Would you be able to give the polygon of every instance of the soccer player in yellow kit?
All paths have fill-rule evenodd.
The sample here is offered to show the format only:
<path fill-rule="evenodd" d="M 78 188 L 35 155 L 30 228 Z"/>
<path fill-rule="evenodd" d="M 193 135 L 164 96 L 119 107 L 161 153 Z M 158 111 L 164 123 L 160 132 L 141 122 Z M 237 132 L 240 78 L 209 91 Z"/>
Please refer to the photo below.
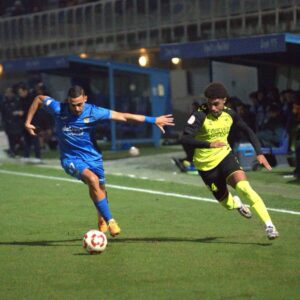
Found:
<path fill-rule="evenodd" d="M 238 130 L 243 130 L 256 152 L 258 162 L 263 165 L 266 169 L 271 170 L 271 166 L 262 153 L 259 142 L 254 133 L 236 113 L 225 105 L 228 94 L 225 88 L 221 83 L 213 82 L 206 87 L 204 94 L 207 99 L 207 103 L 191 115 L 185 126 L 182 138 L 182 142 L 191 145 L 195 147 L 193 162 L 204 182 L 209 188 L 217 200 L 226 208 L 230 210 L 237 209 L 245 218 L 251 218 L 251 211 L 240 200 L 240 198 L 247 200 L 265 225 L 268 240 L 277 238 L 279 234 L 274 225 L 263 201 L 259 195 L 255 192 L 249 183 L 246 176 L 232 150 L 227 140 L 229 134 L 231 129 L 236 126 Z M 239 197 L 233 196 L 228 190 L 227 185 L 232 186 L 236 191 Z"/>

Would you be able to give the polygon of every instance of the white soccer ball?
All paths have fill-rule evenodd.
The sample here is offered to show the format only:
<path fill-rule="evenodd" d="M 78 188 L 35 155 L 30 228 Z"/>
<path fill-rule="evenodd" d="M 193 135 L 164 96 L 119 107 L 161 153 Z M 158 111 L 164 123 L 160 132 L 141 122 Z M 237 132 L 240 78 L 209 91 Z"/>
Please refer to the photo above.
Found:
<path fill-rule="evenodd" d="M 139 156 L 140 152 L 138 148 L 133 146 L 131 147 L 130 147 L 129 151 L 128 151 L 130 156 Z"/>
<path fill-rule="evenodd" d="M 103 252 L 106 248 L 107 244 L 107 240 L 106 235 L 102 232 L 98 230 L 90 230 L 84 235 L 83 240 L 83 248 L 90 254 L 99 254 Z"/>

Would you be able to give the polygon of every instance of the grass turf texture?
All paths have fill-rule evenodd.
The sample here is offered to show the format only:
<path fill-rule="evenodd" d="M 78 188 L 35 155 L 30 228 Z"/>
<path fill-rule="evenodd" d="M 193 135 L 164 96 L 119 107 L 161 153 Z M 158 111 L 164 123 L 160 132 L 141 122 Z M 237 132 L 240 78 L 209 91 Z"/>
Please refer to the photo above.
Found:
<path fill-rule="evenodd" d="M 155 154 L 160 154 L 173 152 L 177 150 L 180 155 L 182 152 L 182 146 L 180 145 L 165 146 L 157 148 L 154 149 L 152 145 L 138 145 L 137 143 L 136 147 L 141 150 L 139 155 L 142 156 L 147 156 Z M 103 158 L 105 161 L 109 160 L 113 160 L 125 158 L 130 157 L 129 150 L 123 150 L 113 151 L 109 150 L 108 146 L 102 147 L 100 144 L 101 153 L 102 151 Z M 49 150 L 45 152 L 44 151 L 43 155 L 43 159 L 48 159 L 59 158 L 59 154 L 57 150 Z"/>
<path fill-rule="evenodd" d="M 235 212 L 228 212 L 218 204 L 108 188 L 110 203 L 114 215 L 122 227 L 122 234 L 116 238 L 109 238 L 107 249 L 102 255 L 87 255 L 82 248 L 82 236 L 87 230 L 96 227 L 96 212 L 88 196 L 86 185 L 79 183 L 0 174 L 0 187 L 1 191 L 0 276 L 1 280 L 0 299 L 129 299 L 297 299 L 299 295 L 300 266 L 299 255 L 300 241 L 299 236 L 300 216 L 281 213 L 271 212 L 274 221 L 277 225 L 281 235 L 279 239 L 271 242 L 266 239 L 263 227 L 256 216 L 249 220 L 244 219 Z M 279 170 L 272 173 L 250 172 L 249 176 L 254 187 L 261 193 L 268 207 L 300 211 L 299 193 L 300 187 L 283 180 Z M 159 182 L 108 175 L 107 182 L 111 184 L 206 197 L 211 197 L 205 187 L 167 182 Z M 68 178 L 62 171 L 43 169 L 33 166 L 24 166 L 4 164 L 0 169 Z"/>

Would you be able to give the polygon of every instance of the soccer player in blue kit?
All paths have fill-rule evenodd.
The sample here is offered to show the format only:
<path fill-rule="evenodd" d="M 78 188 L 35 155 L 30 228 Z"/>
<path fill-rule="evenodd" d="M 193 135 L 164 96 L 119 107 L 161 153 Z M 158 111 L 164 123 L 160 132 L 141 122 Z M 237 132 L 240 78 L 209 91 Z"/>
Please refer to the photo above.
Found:
<path fill-rule="evenodd" d="M 154 124 L 164 133 L 163 126 L 174 126 L 172 115 L 164 115 L 157 117 L 152 117 L 134 114 L 118 112 L 112 110 L 86 103 L 87 97 L 82 87 L 78 86 L 74 86 L 69 89 L 68 96 L 66 103 L 60 102 L 48 96 L 42 95 L 38 95 L 34 100 L 28 112 L 25 124 L 26 128 L 30 134 L 36 135 L 36 127 L 31 124 L 33 118 L 37 110 L 42 107 L 46 109 L 54 117 L 60 152 L 61 164 L 66 173 L 86 183 L 89 189 L 89 193 L 90 197 L 94 203 L 98 212 L 98 226 L 100 231 L 105 232 L 109 230 L 111 236 L 115 236 L 119 234 L 121 230 L 118 224 L 113 218 L 108 204 L 105 186 L 105 178 L 102 155 L 94 146 L 91 136 L 92 131 L 99 121 L 107 119 L 124 122 L 130 121 L 139 122 L 145 122 Z"/>

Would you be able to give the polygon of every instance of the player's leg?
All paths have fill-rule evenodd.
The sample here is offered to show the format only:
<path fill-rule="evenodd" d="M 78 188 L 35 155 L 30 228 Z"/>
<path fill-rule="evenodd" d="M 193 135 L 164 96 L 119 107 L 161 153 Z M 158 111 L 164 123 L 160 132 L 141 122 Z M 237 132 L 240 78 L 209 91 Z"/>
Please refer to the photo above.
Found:
<path fill-rule="evenodd" d="M 64 159 L 62 162 L 62 166 L 66 173 L 78 179 L 84 181 L 88 185 L 90 197 L 94 203 L 99 215 L 101 221 L 111 223 L 110 233 L 114 236 L 120 233 L 120 229 L 117 224 L 113 218 L 109 208 L 108 203 L 106 196 L 105 183 L 105 179 L 104 172 L 102 164 L 97 163 L 97 164 L 92 165 L 77 159 Z M 102 229 L 105 230 L 105 228 Z"/>
<path fill-rule="evenodd" d="M 84 169 L 81 175 L 82 180 L 88 185 L 89 189 L 90 196 L 94 203 L 99 213 L 103 218 L 106 223 L 108 224 L 108 228 L 112 236 L 115 236 L 119 234 L 121 230 L 117 223 L 113 218 L 110 210 L 106 196 L 106 192 L 104 184 L 99 183 L 99 177 L 94 172 L 89 169 Z M 100 218 L 103 228 L 105 227 L 104 221 Z"/>
<path fill-rule="evenodd" d="M 236 158 L 233 154 L 232 152 L 227 155 L 219 165 L 218 167 L 220 175 L 219 174 L 220 180 L 227 182 L 226 183 L 226 188 L 228 183 L 229 185 L 228 179 L 232 173 L 233 173 L 242 169 L 241 168 Z M 234 201 L 236 206 L 237 211 L 244 217 L 248 219 L 252 217 L 252 214 L 249 208 L 243 203 L 242 202 L 240 198 L 236 195 L 232 197 L 230 193 L 229 195 L 229 199 L 225 198 L 224 203 L 227 199 L 227 201 Z"/>
<path fill-rule="evenodd" d="M 263 201 L 259 195 L 254 191 L 247 179 L 246 175 L 244 171 L 240 170 L 241 171 L 234 172 L 228 179 L 228 181 L 232 187 L 236 190 L 238 195 L 244 199 L 247 199 L 251 205 L 251 208 L 253 208 L 266 227 L 266 232 L 269 239 L 274 239 L 279 236 L 279 235 L 273 223 L 265 205 Z"/>
<path fill-rule="evenodd" d="M 236 209 L 240 214 L 242 216 L 248 219 L 252 217 L 252 214 L 249 208 L 243 203 L 237 195 L 232 196 L 232 195 L 228 190 L 228 194 L 223 197 L 221 202 L 220 202 L 226 209 L 231 210 Z"/>
<path fill-rule="evenodd" d="M 100 231 L 105 233 L 106 231 L 107 233 L 108 228 L 108 224 L 107 223 L 103 217 L 97 209 L 98 225 L 99 232 Z M 106 193 L 106 198 L 108 202 L 107 192 Z"/>
<path fill-rule="evenodd" d="M 217 167 L 211 170 L 207 171 L 199 171 L 200 176 L 201 176 L 204 182 L 213 194 L 215 198 L 219 201 L 220 204 L 228 210 L 232 210 L 236 209 L 241 215 L 247 218 L 251 218 L 251 213 L 249 209 L 240 201 L 238 197 L 232 195 L 228 190 L 226 180 L 221 171 L 221 167 L 217 165 Z"/>

